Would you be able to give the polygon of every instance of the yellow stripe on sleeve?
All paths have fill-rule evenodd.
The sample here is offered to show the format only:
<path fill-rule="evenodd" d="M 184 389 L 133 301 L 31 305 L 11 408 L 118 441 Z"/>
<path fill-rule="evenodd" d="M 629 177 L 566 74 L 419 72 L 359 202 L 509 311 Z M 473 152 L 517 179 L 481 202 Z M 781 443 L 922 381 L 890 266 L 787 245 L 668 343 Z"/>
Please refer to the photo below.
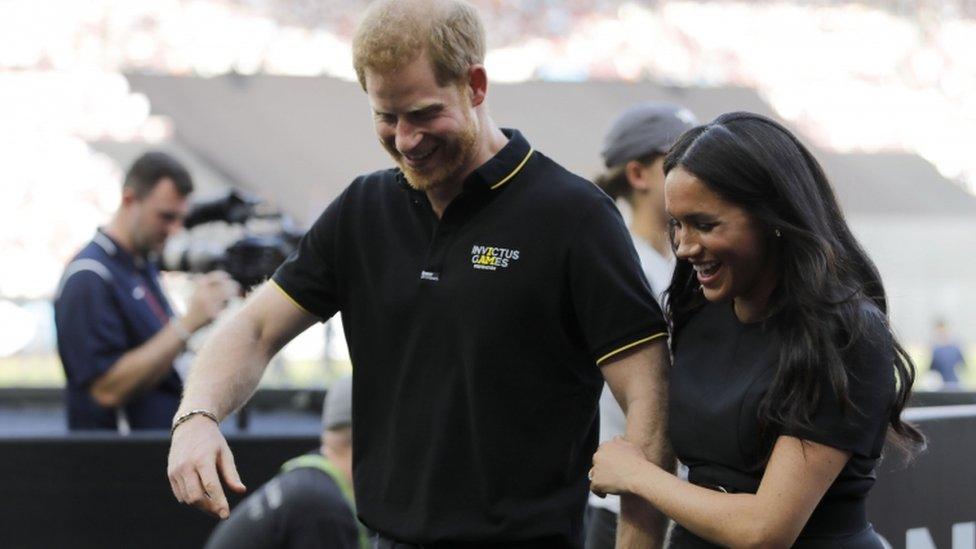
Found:
<path fill-rule="evenodd" d="M 597 359 L 596 364 L 599 365 L 607 359 L 624 351 L 662 337 L 668 335 L 664 332 L 657 333 L 622 346 L 608 353 Z"/>
<path fill-rule="evenodd" d="M 315 315 L 309 311 L 288 294 L 274 279 L 269 279 L 269 283 L 279 290 L 292 304 L 301 310 L 305 312 L 314 316 L 319 316 Z"/>

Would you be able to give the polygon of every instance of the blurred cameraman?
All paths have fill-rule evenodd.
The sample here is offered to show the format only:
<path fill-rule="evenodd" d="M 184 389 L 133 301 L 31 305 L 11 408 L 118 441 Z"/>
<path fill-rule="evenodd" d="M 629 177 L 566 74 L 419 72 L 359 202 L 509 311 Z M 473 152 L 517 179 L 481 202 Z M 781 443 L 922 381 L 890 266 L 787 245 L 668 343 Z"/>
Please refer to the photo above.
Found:
<path fill-rule="evenodd" d="M 97 230 L 91 242 L 84 246 L 65 268 L 54 302 L 59 354 L 67 377 L 66 402 L 68 426 L 71 430 L 107 429 L 126 433 L 131 429 L 168 429 L 177 408 L 183 384 L 174 365 L 193 333 L 213 320 L 238 291 L 238 287 L 224 272 L 213 272 L 201 276 L 188 303 L 186 315 L 177 319 L 159 284 L 159 272 L 155 260 L 169 236 L 179 229 L 187 210 L 187 197 L 193 190 L 192 180 L 184 165 L 163 152 L 148 152 L 139 157 L 130 168 L 123 182 L 121 204 L 108 225 Z"/>

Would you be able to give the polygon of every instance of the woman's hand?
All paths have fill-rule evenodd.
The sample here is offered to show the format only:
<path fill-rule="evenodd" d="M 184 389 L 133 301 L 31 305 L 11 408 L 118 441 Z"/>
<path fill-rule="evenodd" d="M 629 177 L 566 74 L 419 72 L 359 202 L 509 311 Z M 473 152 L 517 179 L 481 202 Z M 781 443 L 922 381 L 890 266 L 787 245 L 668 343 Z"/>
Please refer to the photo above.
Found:
<path fill-rule="evenodd" d="M 590 472 L 591 490 L 598 495 L 627 493 L 632 491 L 633 480 L 638 476 L 643 468 L 651 464 L 646 459 L 642 451 L 636 446 L 622 437 L 618 436 L 602 444 L 598 449 L 593 459 L 593 467 Z"/>

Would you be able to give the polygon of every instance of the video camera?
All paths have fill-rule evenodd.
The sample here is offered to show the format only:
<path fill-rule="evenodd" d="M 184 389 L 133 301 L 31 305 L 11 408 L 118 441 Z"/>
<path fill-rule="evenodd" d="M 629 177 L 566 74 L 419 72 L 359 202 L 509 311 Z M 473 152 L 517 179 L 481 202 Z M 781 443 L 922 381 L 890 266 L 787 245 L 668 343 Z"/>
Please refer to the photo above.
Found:
<path fill-rule="evenodd" d="M 169 239 L 162 255 L 162 266 L 164 270 L 203 274 L 217 269 L 225 271 L 246 290 L 266 280 L 297 246 L 302 235 L 290 218 L 255 196 L 233 188 L 216 198 L 193 204 L 184 221 L 185 231 Z"/>

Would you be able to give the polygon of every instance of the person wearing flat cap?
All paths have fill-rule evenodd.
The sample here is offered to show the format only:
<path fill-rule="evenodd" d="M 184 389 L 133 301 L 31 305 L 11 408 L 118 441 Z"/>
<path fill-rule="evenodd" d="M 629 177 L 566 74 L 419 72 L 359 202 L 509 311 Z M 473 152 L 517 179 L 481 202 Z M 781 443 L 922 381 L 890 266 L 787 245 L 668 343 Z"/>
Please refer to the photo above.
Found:
<path fill-rule="evenodd" d="M 631 209 L 630 231 L 643 268 L 654 293 L 658 300 L 670 282 L 673 265 L 672 254 L 668 240 L 668 221 L 664 206 L 664 179 L 663 162 L 665 154 L 678 137 L 697 123 L 695 116 L 687 109 L 673 104 L 649 102 L 630 107 L 615 118 L 605 138 L 601 154 L 607 170 L 596 179 L 596 184 L 615 200 L 623 199 Z"/>
<path fill-rule="evenodd" d="M 352 487 L 352 405 L 351 376 L 334 381 L 328 390 L 323 407 L 321 445 L 316 451 L 294 458 L 283 465 L 280 473 L 238 505 L 226 520 L 218 524 L 207 543 L 206 549 L 272 549 L 298 548 L 307 549 L 364 549 L 369 547 L 367 532 L 357 520 Z"/>
<path fill-rule="evenodd" d="M 594 182 L 619 204 L 621 199 L 628 205 L 631 213 L 629 229 L 645 275 L 658 301 L 670 283 L 674 262 L 668 238 L 668 217 L 664 207 L 664 177 L 663 162 L 666 153 L 679 136 L 698 122 L 688 109 L 668 103 L 646 102 L 630 107 L 616 117 L 604 139 L 601 155 L 607 169 Z M 614 548 L 617 522 L 620 509 L 619 496 L 608 495 L 604 498 L 591 494 L 589 502 L 586 549 Z M 600 442 L 625 434 L 625 415 L 606 384 L 600 399 Z"/>

